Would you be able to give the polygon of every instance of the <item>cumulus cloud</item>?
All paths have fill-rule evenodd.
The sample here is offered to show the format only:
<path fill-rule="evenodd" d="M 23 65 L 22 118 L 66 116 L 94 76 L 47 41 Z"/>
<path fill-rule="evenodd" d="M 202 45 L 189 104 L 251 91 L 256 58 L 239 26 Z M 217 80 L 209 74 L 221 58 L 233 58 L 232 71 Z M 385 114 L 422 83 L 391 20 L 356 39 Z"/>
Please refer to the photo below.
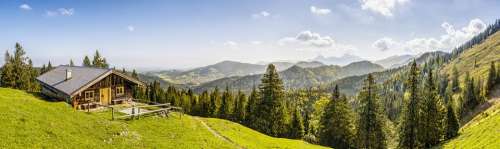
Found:
<path fill-rule="evenodd" d="M 403 50 L 415 53 L 427 52 L 431 51 L 442 50 L 449 51 L 458 46 L 466 42 L 476 35 L 480 33 L 486 29 L 486 24 L 482 20 L 478 19 L 472 19 L 468 25 L 456 30 L 454 26 L 447 22 L 442 23 L 441 26 L 446 33 L 438 37 L 419 38 L 415 38 L 407 41 L 396 41 L 386 37 L 380 39 L 376 41 L 371 45 L 378 50 L 384 51 L 392 49 L 399 50 Z"/>
<path fill-rule="evenodd" d="M 326 15 L 330 13 L 331 11 L 330 9 L 320 8 L 314 7 L 316 6 L 311 6 L 310 9 L 311 13 L 315 14 L 316 15 Z"/>
<path fill-rule="evenodd" d="M 23 4 L 18 7 L 22 10 L 28 10 L 26 11 L 32 10 L 31 6 L 30 6 L 27 4 Z"/>
<path fill-rule="evenodd" d="M 369 10 L 373 12 L 378 13 L 382 15 L 387 17 L 391 17 L 393 16 L 393 12 L 396 7 L 396 6 L 400 6 L 403 5 L 409 1 L 410 0 L 361 0 L 361 8 L 364 10 Z"/>
<path fill-rule="evenodd" d="M 262 11 L 258 13 L 252 14 L 252 18 L 257 19 L 267 17 L 271 15 L 269 12 L 265 11 Z"/>
<path fill-rule="evenodd" d="M 53 16 L 71 16 L 73 15 L 75 11 L 74 12 L 74 8 L 59 8 L 56 10 L 47 10 L 46 12 L 46 16 L 52 17 Z"/>
<path fill-rule="evenodd" d="M 384 51 L 388 50 L 396 45 L 396 43 L 393 39 L 385 37 L 383 38 L 382 38 L 376 41 L 372 44 L 372 47 L 376 48 L 382 51 Z"/>
<path fill-rule="evenodd" d="M 297 43 L 301 44 L 306 45 L 317 47 L 330 47 L 335 44 L 335 42 L 332 37 L 328 36 L 321 36 L 320 34 L 309 31 L 303 31 L 299 33 L 294 37 L 288 37 L 282 38 L 279 42 L 280 45 L 283 45 L 293 43 Z"/>
<path fill-rule="evenodd" d="M 127 30 L 131 32 L 135 31 L 135 27 L 131 25 L 129 25 L 128 27 L 127 25 Z"/>

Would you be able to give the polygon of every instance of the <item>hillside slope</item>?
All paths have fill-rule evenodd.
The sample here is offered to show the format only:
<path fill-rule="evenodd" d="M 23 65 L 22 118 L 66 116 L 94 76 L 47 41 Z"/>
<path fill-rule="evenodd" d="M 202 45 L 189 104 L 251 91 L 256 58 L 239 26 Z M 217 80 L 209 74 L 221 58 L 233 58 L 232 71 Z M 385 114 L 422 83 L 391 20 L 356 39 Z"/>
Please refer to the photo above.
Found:
<path fill-rule="evenodd" d="M 441 72 L 443 73 L 452 74 L 453 67 L 457 68 L 459 72 L 470 72 L 471 77 L 480 78 L 485 81 L 485 79 L 487 76 L 491 61 L 500 62 L 500 32 L 496 32 L 480 44 L 476 45 L 460 54 L 460 56 L 451 61 L 449 64 L 442 68 Z M 465 73 L 459 73 L 461 78 L 464 78 Z"/>
<path fill-rule="evenodd" d="M 500 134 L 499 136 L 500 128 L 500 97 L 497 97 L 491 101 L 494 105 L 489 108 L 485 111 L 475 117 L 464 126 L 460 130 L 460 135 L 452 140 L 446 142 L 438 147 L 443 148 L 496 148 L 500 147 Z"/>
<path fill-rule="evenodd" d="M 153 117 L 141 118 L 140 120 L 126 121 L 123 120 L 111 121 L 109 112 L 86 113 L 85 112 L 75 111 L 65 103 L 57 102 L 50 102 L 41 100 L 37 97 L 19 90 L 0 88 L 0 132 L 0 148 L 238 148 L 233 144 L 229 143 L 213 135 L 199 120 L 187 115 L 180 117 L 177 115 L 166 118 Z M 279 148 L 297 148 L 301 147 L 310 148 L 319 148 L 321 146 L 311 145 L 303 141 L 286 139 L 273 138 L 254 131 L 249 134 L 243 134 L 247 132 L 237 132 L 245 136 L 251 136 L 257 138 L 267 138 L 268 143 L 276 145 Z M 238 130 L 249 130 L 245 127 L 228 121 L 217 125 L 219 127 L 226 127 L 225 125 Z M 258 148 L 266 147 L 260 142 L 245 142 L 251 144 L 244 144 L 240 146 L 254 146 Z M 296 144 L 298 147 L 291 147 L 287 144 Z M 228 135 L 227 138 L 236 140 L 238 139 Z"/>

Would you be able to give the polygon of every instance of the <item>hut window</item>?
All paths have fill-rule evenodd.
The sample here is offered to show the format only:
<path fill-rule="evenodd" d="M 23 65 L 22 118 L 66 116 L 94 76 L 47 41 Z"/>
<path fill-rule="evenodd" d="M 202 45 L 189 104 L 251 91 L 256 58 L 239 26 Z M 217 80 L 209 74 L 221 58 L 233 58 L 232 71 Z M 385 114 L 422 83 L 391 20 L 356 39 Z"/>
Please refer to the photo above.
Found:
<path fill-rule="evenodd" d="M 123 95 L 124 93 L 124 88 L 122 85 L 121 87 L 117 87 L 116 90 L 116 94 L 119 95 Z"/>
<path fill-rule="evenodd" d="M 86 91 L 85 94 L 85 98 L 84 96 L 85 100 L 90 100 L 94 99 L 94 91 Z"/>

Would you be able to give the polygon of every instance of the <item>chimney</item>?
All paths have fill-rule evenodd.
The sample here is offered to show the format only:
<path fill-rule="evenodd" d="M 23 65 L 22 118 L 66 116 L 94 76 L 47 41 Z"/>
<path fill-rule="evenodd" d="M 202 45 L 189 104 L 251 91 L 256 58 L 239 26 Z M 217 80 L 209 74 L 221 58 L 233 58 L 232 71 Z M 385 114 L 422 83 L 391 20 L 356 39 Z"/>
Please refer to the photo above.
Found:
<path fill-rule="evenodd" d="M 72 73 L 70 69 L 66 69 L 66 80 L 68 80 L 72 78 Z"/>

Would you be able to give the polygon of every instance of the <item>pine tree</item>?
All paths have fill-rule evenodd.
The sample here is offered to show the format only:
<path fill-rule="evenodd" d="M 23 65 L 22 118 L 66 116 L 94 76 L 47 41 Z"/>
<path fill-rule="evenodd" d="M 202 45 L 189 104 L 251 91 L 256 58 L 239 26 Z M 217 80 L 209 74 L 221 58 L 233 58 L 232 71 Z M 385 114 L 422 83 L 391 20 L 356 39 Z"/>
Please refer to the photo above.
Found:
<path fill-rule="evenodd" d="M 267 68 L 266 72 L 261 79 L 261 83 L 259 87 L 260 93 L 260 104 L 258 104 L 257 113 L 258 117 L 256 123 L 258 130 L 272 136 L 278 137 L 279 136 L 283 136 L 286 130 L 284 126 L 286 126 L 286 112 L 284 98 L 284 88 L 282 80 L 280 79 L 277 71 L 274 65 L 270 64 Z"/>
<path fill-rule="evenodd" d="M 479 99 L 477 97 L 476 90 L 477 90 L 474 84 L 474 79 L 472 78 L 470 78 L 469 72 L 466 72 L 465 82 L 466 84 L 465 88 L 462 95 L 463 99 L 462 116 L 464 116 L 470 111 L 476 107 L 479 103 Z"/>
<path fill-rule="evenodd" d="M 218 116 L 220 118 L 226 119 L 230 119 L 231 115 L 231 111 L 230 110 L 233 96 L 232 95 L 230 90 L 228 86 L 226 86 L 226 88 L 222 95 L 221 102 L 221 106 L 220 104 Z"/>
<path fill-rule="evenodd" d="M 418 121 L 419 113 L 419 104 L 420 100 L 419 75 L 419 70 L 417 66 L 415 59 L 411 65 L 409 77 L 406 82 L 408 98 L 403 112 L 403 116 L 401 119 L 400 125 L 399 144 L 399 148 L 407 148 L 411 149 L 420 147 L 420 143 L 418 141 L 418 129 L 419 119 Z"/>
<path fill-rule="evenodd" d="M 136 79 L 138 79 L 138 75 L 135 69 L 133 69 L 132 74 L 131 76 Z"/>
<path fill-rule="evenodd" d="M 219 112 L 217 110 L 218 106 L 217 106 L 220 99 L 220 95 L 218 87 L 216 86 L 212 93 L 210 95 L 210 103 L 209 112 L 210 116 L 215 117 L 217 116 L 217 112 Z"/>
<path fill-rule="evenodd" d="M 429 148 L 439 143 L 439 142 L 443 136 L 443 129 L 445 113 L 445 108 L 443 105 L 442 98 L 438 95 L 435 83 L 434 82 L 432 70 L 429 70 L 428 73 L 424 88 L 424 97 L 421 102 L 420 107 L 419 122 L 418 136 L 419 142 L 421 142 L 424 147 Z"/>
<path fill-rule="evenodd" d="M 368 148 L 366 149 L 375 148 L 380 149 L 387 148 L 386 127 L 385 129 L 386 122 L 386 118 L 383 113 L 383 108 L 380 103 L 379 98 L 377 86 L 373 77 L 370 73 L 364 82 L 363 87 L 358 96 L 358 99 L 360 103 L 359 111 L 359 118 L 357 130 L 358 147 L 361 148 Z"/>
<path fill-rule="evenodd" d="M 445 137 L 446 139 L 450 139 L 458 135 L 459 128 L 460 128 L 458 120 L 455 112 L 453 106 L 452 101 L 454 100 L 451 100 L 447 103 L 447 107 L 446 124 L 446 128 Z M 448 95 L 449 97 L 451 99 L 451 95 Z"/>
<path fill-rule="evenodd" d="M 109 66 L 109 64 L 107 63 L 105 58 L 101 56 L 98 50 L 96 50 L 96 51 L 93 58 L 92 65 L 93 67 L 104 68 L 108 68 Z"/>
<path fill-rule="evenodd" d="M 321 144 L 329 146 L 333 148 L 355 148 L 354 143 L 355 131 L 354 118 L 353 120 L 354 115 L 352 110 L 347 101 L 345 96 L 341 97 L 337 85 L 336 85 L 331 99 L 326 107 L 324 112 L 321 118 L 319 127 L 320 132 L 319 137 Z"/>
<path fill-rule="evenodd" d="M 259 103 L 259 99 L 257 90 L 255 86 L 254 86 L 251 92 L 249 97 L 248 98 L 248 102 L 245 109 L 246 111 L 246 116 L 245 121 L 247 125 L 253 128 L 256 128 L 255 125 L 254 121 L 256 118 L 257 117 L 256 112 L 257 104 Z"/>
<path fill-rule="evenodd" d="M 496 83 L 497 75 L 496 73 L 495 62 L 491 62 L 491 64 L 488 75 L 487 80 L 486 92 L 487 90 L 488 94 L 490 90 L 492 90 Z"/>
<path fill-rule="evenodd" d="M 305 132 L 304 131 L 304 127 L 302 119 L 302 116 L 299 108 L 297 107 L 296 107 L 293 113 L 292 120 L 290 125 L 289 136 L 290 138 L 299 139 L 303 137 Z"/>
<path fill-rule="evenodd" d="M 47 72 L 53 69 L 53 67 L 50 61 L 49 61 L 47 65 L 46 72 Z"/>
<path fill-rule="evenodd" d="M 69 66 L 74 67 L 72 66 L 76 66 L 75 65 L 72 59 L 70 59 Z"/>
<path fill-rule="evenodd" d="M 241 122 L 243 122 L 245 120 L 246 114 L 246 110 L 247 98 L 245 94 L 239 90 L 237 95 L 235 99 L 236 99 L 234 111 L 234 116 L 236 121 Z"/>
<path fill-rule="evenodd" d="M 452 70 L 452 91 L 455 92 L 459 91 L 460 90 L 459 81 L 459 76 L 456 66 L 454 66 Z"/>
<path fill-rule="evenodd" d="M 82 64 L 84 67 L 91 67 L 92 65 L 90 60 L 88 56 L 85 56 L 83 61 Z"/>
<path fill-rule="evenodd" d="M 203 116 L 210 116 L 209 113 L 210 101 L 209 101 L 210 99 L 208 91 L 204 91 L 204 93 L 203 91 L 199 98 L 201 106 L 200 111 L 200 115 Z"/>
<path fill-rule="evenodd" d="M 4 64 L 2 67 L 0 75 L 0 82 L 2 87 L 14 87 L 15 85 L 15 77 L 14 79 L 15 74 L 13 68 L 13 59 L 10 55 L 8 51 L 6 51 L 4 58 Z"/>

